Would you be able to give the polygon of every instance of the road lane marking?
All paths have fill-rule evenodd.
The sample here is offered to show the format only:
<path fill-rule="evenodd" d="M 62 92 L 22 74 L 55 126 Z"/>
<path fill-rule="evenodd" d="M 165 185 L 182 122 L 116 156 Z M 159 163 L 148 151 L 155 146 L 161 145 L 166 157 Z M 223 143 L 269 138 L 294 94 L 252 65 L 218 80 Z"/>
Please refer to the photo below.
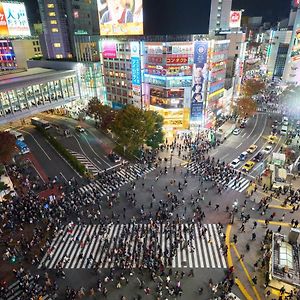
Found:
<path fill-rule="evenodd" d="M 255 129 L 257 125 L 258 120 L 258 116 L 256 113 L 256 121 L 252 130 L 247 138 L 247 139 L 251 136 Z"/>
<path fill-rule="evenodd" d="M 244 137 L 247 133 L 246 132 L 241 136 Z"/>
<path fill-rule="evenodd" d="M 261 298 L 256 288 L 253 284 L 252 280 L 248 271 L 246 267 L 245 266 L 244 262 L 241 260 L 239 260 L 239 261 L 248 280 L 251 285 L 257 299 L 260 300 L 261 300 Z M 234 243 L 231 244 L 233 249 L 234 249 L 234 253 L 235 252 L 237 257 L 240 258 L 240 255 Z"/>
<path fill-rule="evenodd" d="M 52 159 L 49 157 L 49 156 L 40 144 L 31 133 L 25 130 L 19 129 L 19 131 L 26 133 L 31 136 L 36 143 L 44 153 L 46 157 L 50 160 Z"/>
<path fill-rule="evenodd" d="M 64 178 L 67 183 L 68 181 L 62 172 L 60 172 L 60 175 Z"/>
<path fill-rule="evenodd" d="M 278 221 L 269 221 L 268 225 L 280 225 L 284 227 L 292 227 L 290 223 L 286 223 Z M 258 223 L 265 224 L 265 220 L 257 219 L 259 220 L 256 220 Z"/>
<path fill-rule="evenodd" d="M 244 143 L 242 142 L 235 148 L 237 149 Z"/>

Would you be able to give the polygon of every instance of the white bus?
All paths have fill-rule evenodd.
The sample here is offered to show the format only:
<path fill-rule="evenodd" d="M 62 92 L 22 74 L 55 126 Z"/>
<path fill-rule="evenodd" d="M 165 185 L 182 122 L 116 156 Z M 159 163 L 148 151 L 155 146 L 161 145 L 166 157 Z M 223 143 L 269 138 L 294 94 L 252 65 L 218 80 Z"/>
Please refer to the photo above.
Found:
<path fill-rule="evenodd" d="M 41 118 L 34 117 L 32 118 L 31 119 L 31 124 L 42 128 L 46 130 L 50 128 L 51 128 L 51 124 L 48 121 L 40 119 Z"/>

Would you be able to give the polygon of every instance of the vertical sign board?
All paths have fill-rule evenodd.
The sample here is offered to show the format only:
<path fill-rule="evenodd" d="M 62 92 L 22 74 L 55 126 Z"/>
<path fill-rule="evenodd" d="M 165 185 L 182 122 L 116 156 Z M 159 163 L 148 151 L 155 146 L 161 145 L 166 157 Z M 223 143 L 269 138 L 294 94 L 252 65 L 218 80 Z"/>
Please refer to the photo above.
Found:
<path fill-rule="evenodd" d="M 191 97 L 191 106 L 190 119 L 190 123 L 195 125 L 199 125 L 203 124 L 204 95 L 207 80 L 207 76 L 208 72 L 207 69 L 208 47 L 208 41 L 194 41 L 194 54 L 193 77 L 193 83 Z"/>
<path fill-rule="evenodd" d="M 132 92 L 134 105 L 140 108 L 141 108 L 141 81 L 142 83 L 141 76 L 141 69 L 140 48 L 140 43 L 135 41 L 130 43 L 131 56 L 131 60 L 132 80 Z"/>

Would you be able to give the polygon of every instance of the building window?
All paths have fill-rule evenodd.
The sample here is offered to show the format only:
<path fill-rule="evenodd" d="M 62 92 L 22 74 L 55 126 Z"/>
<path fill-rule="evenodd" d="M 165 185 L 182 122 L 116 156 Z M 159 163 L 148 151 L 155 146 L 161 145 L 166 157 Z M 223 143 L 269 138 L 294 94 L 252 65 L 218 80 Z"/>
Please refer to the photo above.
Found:
<path fill-rule="evenodd" d="M 46 6 L 49 8 L 54 8 L 54 4 L 52 3 L 50 3 Z"/>
<path fill-rule="evenodd" d="M 50 24 L 55 25 L 57 24 L 57 20 L 50 20 Z"/>
<path fill-rule="evenodd" d="M 56 15 L 56 13 L 54 12 L 49 12 L 48 16 L 49 15 L 51 17 L 55 17 Z"/>
<path fill-rule="evenodd" d="M 61 54 L 56 54 L 55 58 L 56 57 L 58 59 L 64 58 L 63 57 L 63 55 Z"/>
<path fill-rule="evenodd" d="M 55 43 L 52 45 L 56 48 L 60 48 L 61 46 L 61 44 L 59 43 Z"/>
<path fill-rule="evenodd" d="M 53 28 L 50 30 L 54 33 L 55 33 L 59 32 L 58 28 Z"/>

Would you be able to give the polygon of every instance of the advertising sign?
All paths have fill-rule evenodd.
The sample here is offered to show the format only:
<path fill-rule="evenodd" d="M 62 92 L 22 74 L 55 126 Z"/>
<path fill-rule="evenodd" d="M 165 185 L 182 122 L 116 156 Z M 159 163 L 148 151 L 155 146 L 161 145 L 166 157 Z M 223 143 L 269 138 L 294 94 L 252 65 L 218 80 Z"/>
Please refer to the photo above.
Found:
<path fill-rule="evenodd" d="M 191 105 L 191 112 L 190 123 L 196 123 L 200 124 L 203 119 L 204 95 L 205 87 L 207 80 L 208 71 L 207 70 L 208 43 L 207 41 L 194 41 L 194 56 L 193 77 L 193 81 Z"/>
<path fill-rule="evenodd" d="M 166 63 L 169 64 L 188 64 L 188 56 L 186 55 L 168 55 L 166 59 Z"/>
<path fill-rule="evenodd" d="M 136 42 L 131 42 L 130 45 L 131 53 L 131 57 L 140 57 L 140 47 L 139 42 L 134 41 Z"/>
<path fill-rule="evenodd" d="M 147 60 L 149 64 L 162 64 L 163 58 L 162 60 L 162 56 L 152 56 L 148 55 Z"/>
<path fill-rule="evenodd" d="M 299 4 L 300 4 L 300 0 L 292 0 L 292 7 L 294 8 L 298 8 Z"/>
<path fill-rule="evenodd" d="M 140 58 L 136 57 L 132 57 L 131 59 L 132 77 L 132 84 L 135 85 L 140 85 L 141 83 L 141 77 L 140 62 Z"/>
<path fill-rule="evenodd" d="M 116 43 L 112 41 L 103 41 L 102 45 L 103 55 L 104 58 L 116 58 L 117 56 L 117 52 Z"/>
<path fill-rule="evenodd" d="M 241 11 L 231 11 L 230 14 L 229 27 L 232 28 L 239 28 L 241 23 L 241 19 L 242 13 Z"/>
<path fill-rule="evenodd" d="M 116 35 L 143 35 L 143 0 L 97 0 L 99 18 L 100 22 L 100 35 Z"/>
<path fill-rule="evenodd" d="M 293 61 L 296 61 L 300 59 L 300 27 L 297 27 L 295 31 L 293 42 L 291 53 L 291 57 Z"/>
<path fill-rule="evenodd" d="M 10 37 L 19 36 L 30 36 L 30 31 L 26 11 L 24 3 L 14 3 L 0 2 L 0 36 Z"/>

